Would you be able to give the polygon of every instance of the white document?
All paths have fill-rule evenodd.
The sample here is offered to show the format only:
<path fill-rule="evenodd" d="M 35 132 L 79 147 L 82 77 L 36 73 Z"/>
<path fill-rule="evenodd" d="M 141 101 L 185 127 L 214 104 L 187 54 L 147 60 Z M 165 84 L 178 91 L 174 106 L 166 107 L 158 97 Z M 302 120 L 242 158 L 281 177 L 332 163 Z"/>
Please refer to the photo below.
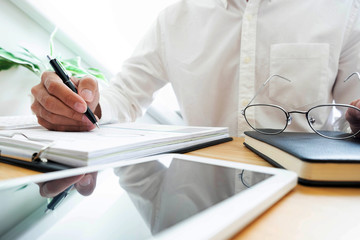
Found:
<path fill-rule="evenodd" d="M 36 127 L 40 126 L 37 121 L 37 119 L 35 115 L 22 115 L 20 116 L 0 116 L 0 130 L 7 129 L 18 129 L 25 128 Z"/>
<path fill-rule="evenodd" d="M 28 129 L 12 130 L 4 130 L 0 131 L 0 148 L 2 156 L 7 156 L 25 159 L 30 159 L 33 154 L 45 148 L 42 153 L 41 157 L 72 166 L 82 166 L 146 156 L 168 152 L 229 137 L 228 132 L 228 128 L 198 127 L 163 125 L 154 125 L 131 123 L 119 123 L 115 124 L 103 125 L 98 129 L 88 132 L 66 132 L 50 131 L 41 127 Z"/>

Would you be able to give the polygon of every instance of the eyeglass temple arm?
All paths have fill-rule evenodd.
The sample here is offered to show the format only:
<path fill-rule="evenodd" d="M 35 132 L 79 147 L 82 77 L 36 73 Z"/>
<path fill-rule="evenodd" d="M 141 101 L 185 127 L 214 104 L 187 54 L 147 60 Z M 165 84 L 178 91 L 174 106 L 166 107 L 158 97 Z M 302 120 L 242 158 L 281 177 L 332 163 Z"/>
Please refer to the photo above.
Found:
<path fill-rule="evenodd" d="M 360 81 L 360 73 L 358 72 L 354 72 L 348 76 L 344 81 L 345 82 L 349 80 L 352 76 L 357 75 L 357 76 Z"/>
<path fill-rule="evenodd" d="M 263 89 L 269 81 L 275 77 L 278 77 L 289 82 L 290 82 L 292 81 L 282 76 L 278 75 L 274 74 L 276 75 L 271 75 L 262 85 L 256 92 L 254 96 L 246 106 L 245 108 L 249 106 L 257 96 Z"/>

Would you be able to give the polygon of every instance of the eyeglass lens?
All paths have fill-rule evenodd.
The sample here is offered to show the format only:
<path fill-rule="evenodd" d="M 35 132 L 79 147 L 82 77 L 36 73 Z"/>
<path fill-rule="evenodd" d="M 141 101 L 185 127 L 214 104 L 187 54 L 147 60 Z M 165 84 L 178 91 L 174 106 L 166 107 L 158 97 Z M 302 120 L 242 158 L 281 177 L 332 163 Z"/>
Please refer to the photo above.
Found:
<path fill-rule="evenodd" d="M 349 111 L 355 111 L 359 112 L 358 110 L 345 106 L 319 106 L 311 109 L 308 113 L 307 117 L 309 123 L 313 130 L 324 136 L 331 138 L 336 138 L 340 139 L 349 137 L 354 135 L 350 127 L 350 125 L 346 117 L 346 113 Z"/>
<path fill-rule="evenodd" d="M 281 132 L 286 128 L 287 124 L 287 116 L 285 111 L 280 108 L 276 106 L 270 105 L 252 105 L 247 107 L 245 111 L 245 116 L 246 120 L 251 127 L 257 131 L 266 134 L 277 134 Z M 248 117 L 250 116 L 256 116 L 254 117 Z"/>

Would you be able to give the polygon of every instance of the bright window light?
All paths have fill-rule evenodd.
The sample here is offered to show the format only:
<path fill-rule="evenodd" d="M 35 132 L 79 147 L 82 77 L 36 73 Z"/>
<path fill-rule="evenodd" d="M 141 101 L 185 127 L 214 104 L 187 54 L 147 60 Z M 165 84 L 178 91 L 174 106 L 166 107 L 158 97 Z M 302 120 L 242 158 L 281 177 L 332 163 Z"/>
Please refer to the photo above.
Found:
<path fill-rule="evenodd" d="M 113 75 L 121 69 L 122 62 L 128 58 L 142 37 L 156 19 L 160 11 L 178 0 L 104 0 L 100 1 L 96 0 L 11 0 L 19 5 L 25 2 L 42 14 L 47 19 L 54 25 L 58 27 L 59 31 L 63 32 L 75 43 L 74 48 L 74 53 L 82 57 L 81 51 L 86 52 L 86 56 L 83 56 L 84 60 L 93 64 L 88 58 L 92 58 L 101 66 L 93 66 L 105 71 Z M 157 95 L 157 100 L 164 102 L 172 109 L 178 110 L 178 105 L 175 96 L 169 84 L 161 91 Z M 161 99 L 167 99 L 163 101 Z"/>
<path fill-rule="evenodd" d="M 136 45 L 150 26 L 155 20 L 158 14 L 161 10 L 176 0 L 169 0 L 104 0 L 100 1 L 96 0 L 54 0 L 50 1 L 46 0 L 26 0 L 30 3 L 49 19 L 77 43 L 89 52 L 114 73 L 118 70 L 122 62 L 129 57 Z"/>

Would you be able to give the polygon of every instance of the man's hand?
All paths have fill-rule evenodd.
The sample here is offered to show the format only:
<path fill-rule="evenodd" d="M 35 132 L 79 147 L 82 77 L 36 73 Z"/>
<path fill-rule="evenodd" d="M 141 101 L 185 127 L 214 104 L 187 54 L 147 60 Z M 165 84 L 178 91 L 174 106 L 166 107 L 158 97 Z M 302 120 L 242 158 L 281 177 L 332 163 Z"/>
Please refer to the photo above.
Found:
<path fill-rule="evenodd" d="M 346 113 L 345 118 L 346 116 L 346 119 L 349 123 L 352 131 L 353 133 L 357 133 L 360 129 L 360 115 L 359 111 L 358 111 L 354 109 L 349 109 Z M 350 105 L 352 105 L 358 108 L 360 108 L 360 99 L 359 99 L 350 103 Z M 359 135 L 356 137 L 360 137 Z"/>
<path fill-rule="evenodd" d="M 87 196 L 91 194 L 94 190 L 96 186 L 97 172 L 86 174 L 85 174 L 77 176 L 60 179 L 47 182 L 41 183 L 38 184 L 40 188 L 40 194 L 42 197 L 46 197 L 50 198 L 54 197 L 65 190 L 67 188 L 73 184 L 79 193 L 85 196 Z"/>
<path fill-rule="evenodd" d="M 31 91 L 34 97 L 34 101 L 31 107 L 32 111 L 36 114 L 39 124 L 50 130 L 65 131 L 89 131 L 96 127 L 84 114 L 88 106 L 92 110 L 97 117 L 100 118 L 99 95 L 98 84 L 96 80 L 90 77 L 85 77 L 81 79 L 70 78 L 78 90 L 78 94 L 71 91 L 54 72 L 46 72 L 42 75 L 40 84 L 33 87 Z"/>

